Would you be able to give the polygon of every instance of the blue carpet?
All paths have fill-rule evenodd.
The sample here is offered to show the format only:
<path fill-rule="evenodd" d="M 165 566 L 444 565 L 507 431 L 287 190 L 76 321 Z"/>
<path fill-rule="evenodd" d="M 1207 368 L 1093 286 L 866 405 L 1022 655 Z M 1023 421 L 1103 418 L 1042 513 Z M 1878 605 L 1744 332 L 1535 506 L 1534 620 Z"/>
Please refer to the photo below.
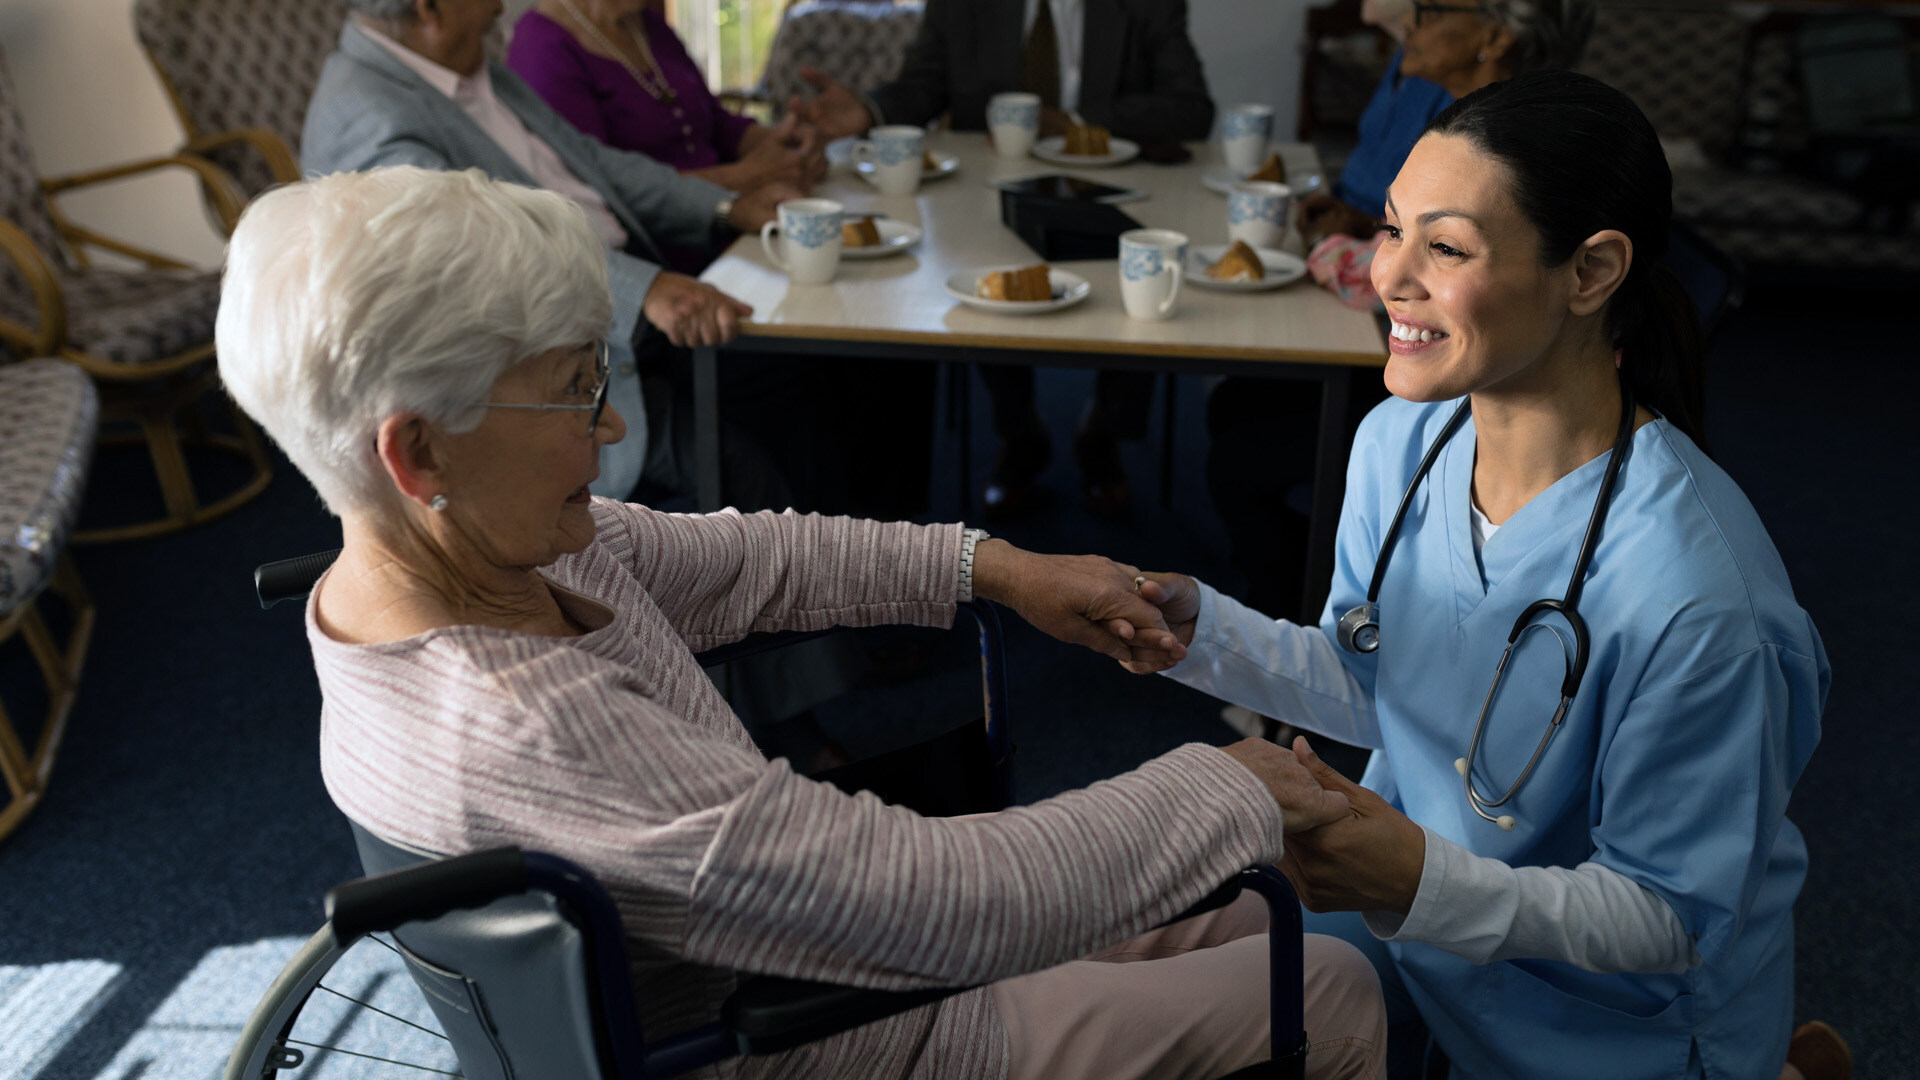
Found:
<path fill-rule="evenodd" d="M 0 849 L 0 1080 L 215 1077 L 243 1013 L 285 956 L 321 922 L 321 893 L 358 872 L 349 837 L 322 792 L 317 767 L 317 691 L 295 606 L 260 612 L 251 597 L 250 569 L 260 561 L 337 545 L 339 532 L 305 484 L 285 464 L 265 496 L 228 518 L 175 537 L 75 552 L 101 612 L 85 683 L 46 803 Z M 1920 456 L 1910 411 L 1920 396 L 1920 371 L 1885 310 L 1826 310 L 1761 297 L 1731 321 L 1714 357 L 1709 413 L 1715 453 L 1754 500 L 1832 654 L 1836 676 L 1824 739 L 1792 806 L 1814 860 L 1799 910 L 1799 1018 L 1825 1017 L 1853 1041 L 1863 1078 L 1920 1076 L 1920 1044 L 1911 1030 L 1920 969 L 1920 876 L 1905 796 L 1920 758 L 1920 733 L 1910 721 L 1920 680 L 1912 661 L 1920 636 L 1907 612 L 1917 596 L 1912 500 Z M 1112 775 L 1185 740 L 1230 741 L 1215 702 L 1165 680 L 1129 678 L 1105 660 L 1014 627 L 1011 673 L 1021 798 L 1026 801 Z M 1096 551 L 1150 567 L 1189 570 L 1230 589 L 1237 587 L 1201 478 L 1203 384 L 1182 379 L 1173 512 L 1157 507 L 1157 441 L 1125 448 L 1141 507 L 1131 528 L 1103 524 L 1079 510 L 1065 452 L 1044 480 L 1060 495 L 1036 520 L 1001 533 L 1039 551 Z M 971 709 L 979 691 L 962 641 L 914 683 L 865 688 L 822 712 L 824 723 L 856 740 L 886 719 Z M 1044 372 L 1040 399 L 1059 451 L 1091 383 L 1088 373 Z M 121 507 L 140 496 L 137 468 L 104 460 L 94 498 Z M 942 433 L 936 460 L 936 513 L 957 516 L 953 439 Z M 27 713 L 18 645 L 0 657 L 0 685 L 17 717 Z M 371 955 L 354 986 L 396 1001 L 407 987 Z M 975 395 L 976 472 L 991 455 L 983 395 Z M 334 1057 L 320 1075 L 382 1076 L 377 1066 Z"/>

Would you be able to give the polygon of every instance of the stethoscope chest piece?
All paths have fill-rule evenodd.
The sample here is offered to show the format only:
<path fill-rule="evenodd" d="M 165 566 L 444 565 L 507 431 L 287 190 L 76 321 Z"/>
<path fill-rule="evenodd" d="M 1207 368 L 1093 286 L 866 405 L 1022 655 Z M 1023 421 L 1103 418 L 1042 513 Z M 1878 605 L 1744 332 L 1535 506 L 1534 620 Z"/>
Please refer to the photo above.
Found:
<path fill-rule="evenodd" d="M 1495 671 L 1493 682 L 1477 718 L 1467 755 L 1454 761 L 1470 806 L 1477 816 L 1510 833 L 1516 826 L 1514 815 L 1490 813 L 1511 801 L 1536 768 L 1558 728 L 1564 723 L 1587 666 L 1589 642 L 1586 626 L 1576 607 L 1598 541 L 1619 472 L 1629 449 L 1634 428 L 1635 405 L 1630 384 L 1620 380 L 1621 416 L 1610 456 L 1565 595 L 1560 599 L 1542 599 L 1528 606 L 1516 622 Z M 1472 775 L 1487 721 L 1515 646 L 1528 630 L 1546 629 L 1560 637 L 1560 629 L 1534 620 L 1547 612 L 1556 612 L 1567 620 L 1572 636 L 1566 668 L 1558 705 L 1535 750 L 1516 781 L 1497 799 L 1484 798 L 1475 786 Z M 1393 547 L 1422 480 L 1429 474 L 1442 447 L 1459 430 L 1472 411 L 1470 398 L 1459 405 L 1421 459 L 1382 540 L 1365 601 L 1347 611 L 1337 622 L 1336 637 L 1342 647 L 1355 654 L 1374 654 L 1380 647 L 1378 600 Z"/>
<path fill-rule="evenodd" d="M 1341 646 L 1352 653 L 1369 654 L 1378 651 L 1380 640 L 1377 604 L 1366 602 L 1351 609 L 1342 616 L 1337 625 L 1337 637 Z"/>

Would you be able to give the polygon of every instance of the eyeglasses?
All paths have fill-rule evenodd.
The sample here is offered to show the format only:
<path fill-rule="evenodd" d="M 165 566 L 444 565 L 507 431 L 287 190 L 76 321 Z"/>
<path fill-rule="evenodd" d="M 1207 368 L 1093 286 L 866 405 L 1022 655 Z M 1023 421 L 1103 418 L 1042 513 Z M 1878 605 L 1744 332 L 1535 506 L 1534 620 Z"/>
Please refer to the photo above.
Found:
<path fill-rule="evenodd" d="M 1435 14 L 1456 13 L 1484 13 L 1485 9 L 1481 4 L 1413 3 L 1412 8 L 1414 15 L 1414 24 L 1416 28 L 1423 26 L 1429 13 Z"/>
<path fill-rule="evenodd" d="M 480 403 L 481 407 L 518 409 L 541 411 L 591 411 L 588 437 L 593 438 L 605 406 L 610 378 L 610 347 L 604 339 L 596 343 L 595 377 L 597 381 L 590 404 L 568 405 L 558 404 L 511 403 L 490 401 Z"/>

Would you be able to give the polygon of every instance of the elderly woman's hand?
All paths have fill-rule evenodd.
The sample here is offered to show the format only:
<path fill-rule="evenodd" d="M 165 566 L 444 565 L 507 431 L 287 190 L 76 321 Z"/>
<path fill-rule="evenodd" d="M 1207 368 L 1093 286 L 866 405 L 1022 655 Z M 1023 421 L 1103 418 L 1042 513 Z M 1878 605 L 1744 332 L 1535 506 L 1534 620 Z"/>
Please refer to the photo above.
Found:
<path fill-rule="evenodd" d="M 1062 641 L 1084 645 L 1126 664 L 1136 663 L 1136 656 L 1184 656 L 1185 649 L 1168 630 L 1159 610 L 1135 589 L 1138 570 L 1099 556 L 1048 556 L 1024 551 L 1000 539 L 987 539 L 976 547 L 973 577 L 975 595 L 1010 606 L 1028 622 Z"/>
<path fill-rule="evenodd" d="M 1284 831 L 1289 835 L 1320 828 L 1350 816 L 1348 798 L 1343 793 L 1325 789 L 1293 753 L 1267 740 L 1250 738 L 1223 748 L 1226 753 L 1255 775 L 1267 788 L 1282 810 Z M 1290 838 L 1287 846 L 1289 853 L 1294 843 Z"/>
<path fill-rule="evenodd" d="M 1293 885 L 1303 905 L 1312 911 L 1381 911 L 1405 914 L 1410 910 L 1423 876 L 1426 841 L 1422 828 L 1374 792 L 1350 781 L 1317 757 L 1303 737 L 1295 737 L 1292 754 L 1329 793 L 1341 795 L 1351 811 L 1310 832 L 1289 835 L 1280 868 Z"/>
<path fill-rule="evenodd" d="M 1154 673 L 1172 668 L 1183 659 L 1195 633 L 1200 600 L 1198 584 L 1188 575 L 1149 572 L 1139 575 L 1137 586 L 1142 597 L 1157 606 L 1179 649 L 1158 650 L 1142 647 L 1134 649 L 1131 659 L 1123 665 L 1136 674 Z"/>

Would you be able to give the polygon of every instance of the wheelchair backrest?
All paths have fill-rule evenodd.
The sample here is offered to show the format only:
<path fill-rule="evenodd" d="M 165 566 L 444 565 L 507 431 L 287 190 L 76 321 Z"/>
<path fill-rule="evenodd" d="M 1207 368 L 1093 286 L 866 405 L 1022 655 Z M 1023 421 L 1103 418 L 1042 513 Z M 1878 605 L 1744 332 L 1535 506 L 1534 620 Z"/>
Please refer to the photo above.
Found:
<path fill-rule="evenodd" d="M 545 893 L 533 892 L 496 901 L 484 907 L 405 925 L 394 933 L 410 972 L 431 1005 L 460 1062 L 463 1074 L 471 1080 L 508 1080 L 555 1076 L 599 1080 L 605 1075 L 595 1024 L 586 937 L 559 901 Z M 378 874 L 428 861 L 432 856 L 395 845 L 351 822 L 365 873 Z"/>

